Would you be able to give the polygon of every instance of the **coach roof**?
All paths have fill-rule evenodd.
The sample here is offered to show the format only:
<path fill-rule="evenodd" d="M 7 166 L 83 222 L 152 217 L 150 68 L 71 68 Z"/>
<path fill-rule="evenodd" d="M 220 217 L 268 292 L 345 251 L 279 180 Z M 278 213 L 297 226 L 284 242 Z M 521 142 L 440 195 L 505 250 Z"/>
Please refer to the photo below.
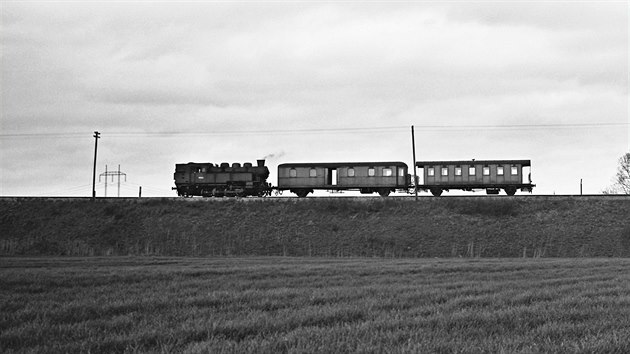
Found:
<path fill-rule="evenodd" d="M 531 160 L 462 160 L 460 161 L 426 161 L 416 162 L 416 166 L 421 168 L 425 166 L 435 166 L 440 165 L 440 166 L 463 165 L 501 165 L 510 164 L 526 166 L 531 166 Z"/>
<path fill-rule="evenodd" d="M 353 167 L 366 166 L 368 167 L 385 166 L 408 167 L 405 163 L 398 161 L 396 162 L 355 162 L 329 163 L 323 162 L 301 163 L 285 163 L 278 165 L 278 168 L 308 167 L 319 167 L 330 168 Z"/>

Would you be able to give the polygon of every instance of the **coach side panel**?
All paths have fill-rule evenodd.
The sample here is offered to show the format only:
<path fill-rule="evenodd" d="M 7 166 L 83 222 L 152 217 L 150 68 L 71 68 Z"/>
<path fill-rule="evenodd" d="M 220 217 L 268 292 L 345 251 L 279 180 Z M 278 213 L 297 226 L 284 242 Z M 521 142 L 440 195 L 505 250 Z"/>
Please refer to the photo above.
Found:
<path fill-rule="evenodd" d="M 507 164 L 472 164 L 450 165 L 446 164 L 429 166 L 424 167 L 424 180 L 426 185 L 476 185 L 497 184 L 501 185 L 522 184 L 522 165 L 505 163 Z"/>

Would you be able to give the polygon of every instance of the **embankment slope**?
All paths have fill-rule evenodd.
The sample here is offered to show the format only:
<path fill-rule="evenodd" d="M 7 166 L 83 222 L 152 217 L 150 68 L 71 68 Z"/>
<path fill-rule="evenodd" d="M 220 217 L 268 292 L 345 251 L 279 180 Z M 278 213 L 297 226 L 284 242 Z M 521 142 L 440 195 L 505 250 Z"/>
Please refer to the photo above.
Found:
<path fill-rule="evenodd" d="M 231 256 L 256 255 L 369 257 L 630 257 L 630 198 L 527 198 L 489 197 L 485 198 L 421 198 L 418 202 L 412 199 L 372 198 L 344 199 L 242 199 L 222 200 L 200 199 L 124 199 L 118 200 L 0 199 L 0 255 L 47 256 L 61 255 L 82 256 L 107 255 Z"/>

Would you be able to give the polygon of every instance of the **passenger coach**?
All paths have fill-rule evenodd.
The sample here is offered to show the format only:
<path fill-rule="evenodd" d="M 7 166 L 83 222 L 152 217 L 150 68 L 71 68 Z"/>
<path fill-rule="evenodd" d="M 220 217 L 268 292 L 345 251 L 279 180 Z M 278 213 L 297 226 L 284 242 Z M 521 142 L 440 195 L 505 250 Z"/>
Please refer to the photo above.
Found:
<path fill-rule="evenodd" d="M 350 162 L 348 163 L 287 163 L 278 165 L 278 190 L 288 190 L 300 197 L 305 197 L 316 190 L 357 190 L 364 194 L 377 192 L 384 197 L 397 190 L 407 190 L 410 183 L 410 176 L 408 172 L 408 166 L 402 162 Z"/>
<path fill-rule="evenodd" d="M 498 194 L 502 188 L 508 196 L 514 195 L 518 189 L 531 192 L 535 185 L 531 183 L 531 172 L 529 172 L 525 181 L 524 171 L 526 167 L 531 168 L 531 160 L 471 160 L 467 161 L 435 161 L 417 162 L 415 167 L 423 169 L 424 184 L 418 185 L 419 190 L 429 191 L 435 196 L 441 195 L 443 191 L 454 189 L 469 191 L 476 189 L 486 189 L 487 194 Z"/>

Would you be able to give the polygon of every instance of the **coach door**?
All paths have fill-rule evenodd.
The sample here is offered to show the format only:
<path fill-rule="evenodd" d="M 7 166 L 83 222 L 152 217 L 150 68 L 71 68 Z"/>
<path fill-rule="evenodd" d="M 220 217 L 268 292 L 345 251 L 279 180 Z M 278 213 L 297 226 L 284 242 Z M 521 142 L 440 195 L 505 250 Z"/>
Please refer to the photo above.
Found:
<path fill-rule="evenodd" d="M 327 182 L 326 180 L 327 185 L 336 186 L 337 184 L 338 175 L 337 170 L 336 168 L 328 168 L 327 171 Z"/>

